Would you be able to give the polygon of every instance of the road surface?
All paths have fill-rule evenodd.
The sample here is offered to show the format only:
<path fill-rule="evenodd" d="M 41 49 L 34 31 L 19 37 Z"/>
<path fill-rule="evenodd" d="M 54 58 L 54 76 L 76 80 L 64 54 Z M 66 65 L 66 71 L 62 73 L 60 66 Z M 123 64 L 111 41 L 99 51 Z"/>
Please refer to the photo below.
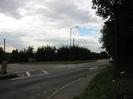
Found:
<path fill-rule="evenodd" d="M 108 65 L 108 61 L 106 60 L 99 60 L 95 62 L 84 63 L 78 64 L 59 64 L 53 65 L 55 64 L 47 65 L 41 64 L 37 65 L 19 64 L 10 64 L 8 70 L 8 72 L 14 72 L 18 74 L 19 75 L 18 78 L 14 78 L 6 80 L 0 80 L 0 99 L 46 99 L 55 91 L 69 83 L 75 80 L 86 76 L 87 75 L 92 75 Z"/>

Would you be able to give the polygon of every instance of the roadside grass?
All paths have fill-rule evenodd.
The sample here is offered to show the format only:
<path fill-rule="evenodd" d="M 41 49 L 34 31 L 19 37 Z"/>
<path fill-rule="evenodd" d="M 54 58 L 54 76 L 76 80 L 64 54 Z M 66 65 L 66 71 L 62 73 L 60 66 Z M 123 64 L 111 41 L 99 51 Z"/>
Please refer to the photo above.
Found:
<path fill-rule="evenodd" d="M 93 62 L 97 60 L 77 60 L 75 61 L 53 61 L 39 62 L 23 62 L 18 64 L 75 64 L 84 63 Z"/>
<path fill-rule="evenodd" d="M 96 76 L 89 84 L 87 87 L 80 96 L 72 98 L 74 99 L 129 99 L 125 96 L 133 96 L 133 77 L 129 74 L 125 72 L 125 74 L 121 74 L 116 71 L 115 68 L 111 67 L 109 67 L 105 69 L 97 75 Z M 133 99 L 133 97 L 132 98 L 128 98 L 130 99 Z"/>

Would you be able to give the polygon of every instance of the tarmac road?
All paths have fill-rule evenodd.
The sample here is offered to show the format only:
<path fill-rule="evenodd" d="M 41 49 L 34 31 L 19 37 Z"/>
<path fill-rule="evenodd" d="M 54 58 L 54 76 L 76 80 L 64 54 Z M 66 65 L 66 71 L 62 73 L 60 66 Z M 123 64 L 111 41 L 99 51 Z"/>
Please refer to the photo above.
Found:
<path fill-rule="evenodd" d="M 9 67 L 9 72 L 17 72 L 19 75 L 19 77 L 17 78 L 5 80 L 1 80 L 0 83 L 0 99 L 46 99 L 55 91 L 65 85 L 75 80 L 86 76 L 87 75 L 92 75 L 108 65 L 108 60 L 99 60 L 95 62 L 84 63 L 78 64 L 65 64 L 53 65 L 55 64 L 49 65 L 43 65 L 45 64 L 39 65 L 29 65 L 11 64 L 7 67 Z"/>

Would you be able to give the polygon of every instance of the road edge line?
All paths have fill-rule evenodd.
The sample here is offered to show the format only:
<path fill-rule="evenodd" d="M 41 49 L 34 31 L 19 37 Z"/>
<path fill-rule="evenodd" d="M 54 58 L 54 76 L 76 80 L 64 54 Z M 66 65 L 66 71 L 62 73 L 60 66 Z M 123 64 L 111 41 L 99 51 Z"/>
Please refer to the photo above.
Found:
<path fill-rule="evenodd" d="M 58 93 L 67 87 L 73 84 L 74 83 L 75 83 L 80 80 L 84 78 L 79 78 L 79 79 L 72 81 L 69 83 L 68 83 L 62 87 L 53 92 L 47 99 L 52 99 L 52 97 L 53 97 Z"/>

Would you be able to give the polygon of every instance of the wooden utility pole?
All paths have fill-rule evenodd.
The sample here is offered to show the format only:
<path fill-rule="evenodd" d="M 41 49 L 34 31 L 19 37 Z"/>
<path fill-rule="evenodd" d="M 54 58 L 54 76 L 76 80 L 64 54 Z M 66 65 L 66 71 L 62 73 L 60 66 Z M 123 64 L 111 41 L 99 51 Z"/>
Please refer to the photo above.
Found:
<path fill-rule="evenodd" d="M 6 46 L 6 41 L 4 37 L 4 52 L 5 54 Z"/>

